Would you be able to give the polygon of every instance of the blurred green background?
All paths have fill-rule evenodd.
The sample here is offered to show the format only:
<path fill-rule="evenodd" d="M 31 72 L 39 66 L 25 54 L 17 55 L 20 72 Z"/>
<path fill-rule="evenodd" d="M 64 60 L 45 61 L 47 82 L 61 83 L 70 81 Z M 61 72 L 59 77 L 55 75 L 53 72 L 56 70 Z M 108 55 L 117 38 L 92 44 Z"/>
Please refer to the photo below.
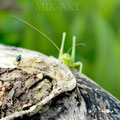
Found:
<path fill-rule="evenodd" d="M 76 35 L 77 39 L 77 43 L 81 42 L 86 44 L 86 47 L 80 46 L 76 48 L 76 61 L 83 61 L 83 71 L 87 76 L 91 78 L 101 86 L 112 94 L 120 100 L 120 0 L 21 0 L 17 1 L 13 0 L 0 0 L 0 43 L 24 48 L 33 50 L 41 52 L 47 55 L 51 55 L 56 57 L 58 56 L 58 52 L 54 45 L 44 37 L 40 34 L 31 28 L 20 21 L 16 19 L 12 16 L 13 14 L 25 20 L 33 25 L 43 32 L 49 37 L 60 47 L 63 32 L 67 32 L 67 36 L 65 44 L 65 53 L 71 47 L 72 43 L 72 35 Z"/>

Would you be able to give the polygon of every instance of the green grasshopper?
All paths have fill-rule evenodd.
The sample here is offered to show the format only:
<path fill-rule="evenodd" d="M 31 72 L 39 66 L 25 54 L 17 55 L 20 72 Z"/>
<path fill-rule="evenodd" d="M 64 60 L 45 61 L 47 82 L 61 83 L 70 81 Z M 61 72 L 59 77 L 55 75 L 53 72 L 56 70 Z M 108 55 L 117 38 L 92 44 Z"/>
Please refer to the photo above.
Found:
<path fill-rule="evenodd" d="M 80 61 L 76 62 L 75 61 L 75 52 L 76 42 L 76 38 L 77 37 L 73 36 L 73 40 L 72 51 L 71 55 L 69 54 L 68 53 L 69 52 L 71 48 L 69 49 L 67 53 L 66 53 L 62 52 L 64 51 L 64 46 L 66 34 L 64 31 L 63 35 L 62 42 L 59 54 L 58 59 L 64 63 L 69 67 L 72 68 L 79 67 L 79 73 L 81 76 L 82 70 L 82 66 L 83 66 L 81 62 Z"/>
<path fill-rule="evenodd" d="M 59 54 L 58 59 L 69 67 L 71 68 L 75 68 L 78 67 L 79 69 L 79 73 L 81 77 L 82 73 L 82 66 L 83 66 L 81 62 L 80 61 L 76 62 L 75 61 L 75 47 L 79 45 L 85 45 L 81 43 L 82 44 L 77 44 L 76 46 L 76 38 L 77 37 L 73 36 L 73 44 L 71 48 L 69 49 L 67 53 L 64 53 L 64 46 L 66 35 L 66 34 L 64 31 L 62 38 L 61 48 L 59 49 L 57 45 L 46 35 L 39 30 L 29 23 L 15 16 L 14 17 L 26 24 L 31 27 L 37 31 L 45 37 L 51 42 L 52 42 L 52 44 L 56 47 L 59 52 Z M 72 52 L 70 56 L 69 52 L 72 48 Z"/>

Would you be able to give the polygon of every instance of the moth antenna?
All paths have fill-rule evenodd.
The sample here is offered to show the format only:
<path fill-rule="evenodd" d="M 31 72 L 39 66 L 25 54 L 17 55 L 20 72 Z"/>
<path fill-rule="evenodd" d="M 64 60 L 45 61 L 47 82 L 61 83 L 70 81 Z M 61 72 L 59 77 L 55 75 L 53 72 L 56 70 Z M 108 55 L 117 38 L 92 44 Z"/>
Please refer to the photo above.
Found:
<path fill-rule="evenodd" d="M 60 50 L 56 44 L 45 34 L 32 25 L 29 23 L 18 17 L 14 15 L 12 16 L 19 20 L 31 27 L 35 30 L 37 31 L 42 35 L 48 39 L 56 48 L 60 53 Z"/>
<path fill-rule="evenodd" d="M 79 43 L 74 46 L 81 46 L 79 45 L 87 46 L 83 43 Z M 68 54 L 72 48 L 73 47 L 69 48 L 69 49 L 66 54 Z"/>

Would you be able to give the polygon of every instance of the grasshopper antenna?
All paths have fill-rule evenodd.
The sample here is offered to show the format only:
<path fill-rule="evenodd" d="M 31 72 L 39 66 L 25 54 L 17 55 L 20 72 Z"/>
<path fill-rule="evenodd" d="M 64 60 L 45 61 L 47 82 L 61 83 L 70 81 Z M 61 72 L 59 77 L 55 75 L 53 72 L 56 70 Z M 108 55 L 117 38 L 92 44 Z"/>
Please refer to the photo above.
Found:
<path fill-rule="evenodd" d="M 83 43 L 79 43 L 74 46 L 80 46 L 81 45 L 85 46 L 87 45 Z M 72 48 L 73 47 L 69 48 L 69 50 L 67 51 L 67 55 L 69 53 Z"/>
<path fill-rule="evenodd" d="M 12 16 L 19 20 L 31 27 L 35 30 L 37 31 L 42 35 L 48 39 L 56 48 L 60 53 L 60 50 L 56 44 L 46 35 L 35 27 L 29 23 L 25 21 L 24 20 L 17 17 L 17 16 L 14 15 Z"/>

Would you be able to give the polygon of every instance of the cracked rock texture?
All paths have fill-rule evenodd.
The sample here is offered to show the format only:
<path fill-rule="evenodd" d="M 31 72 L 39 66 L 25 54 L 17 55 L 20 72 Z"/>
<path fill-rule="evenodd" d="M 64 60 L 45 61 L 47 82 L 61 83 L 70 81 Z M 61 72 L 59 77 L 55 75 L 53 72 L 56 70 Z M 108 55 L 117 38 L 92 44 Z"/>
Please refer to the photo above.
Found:
<path fill-rule="evenodd" d="M 46 104 L 42 106 L 42 108 L 36 113 L 32 115 L 31 116 L 28 112 L 22 116 L 16 114 L 16 117 L 10 119 L 15 119 L 19 120 L 23 119 L 36 120 L 120 120 L 120 101 L 119 101 L 109 93 L 102 88 L 86 76 L 84 74 L 82 78 L 81 78 L 76 70 L 71 69 L 75 77 L 77 82 L 77 86 L 71 91 L 65 92 L 54 98 Z M 34 96 L 35 92 L 37 92 L 41 89 L 36 89 L 37 84 L 33 81 L 31 80 L 36 79 L 37 83 L 41 82 L 45 79 L 46 83 L 50 83 L 50 78 L 48 77 L 46 78 L 41 76 L 41 80 L 34 74 L 29 74 L 24 71 L 20 72 L 22 71 L 19 69 L 12 69 L 16 66 L 13 65 L 13 61 L 16 57 L 16 56 L 20 54 L 23 56 L 31 57 L 46 56 L 42 54 L 37 52 L 36 52 L 19 48 L 2 45 L 0 43 L 0 102 L 3 98 L 4 103 L 0 104 L 0 115 L 1 119 L 8 120 L 3 117 L 7 114 L 15 113 L 21 109 L 21 105 L 23 110 L 25 110 L 34 105 L 37 103 L 37 96 Z M 11 76 L 11 74 L 15 74 L 14 72 L 18 73 L 17 79 L 15 81 L 14 77 L 11 78 L 11 82 L 9 83 L 6 77 L 4 77 L 5 74 L 9 76 Z M 43 93 L 47 92 L 46 95 L 49 94 L 49 93 L 52 88 L 52 86 L 47 85 L 49 86 L 44 87 L 45 92 L 41 92 Z M 32 81 L 30 85 L 30 83 L 26 81 L 26 79 Z M 30 91 L 29 90 L 30 88 L 34 88 Z M 21 85 L 25 85 L 23 86 L 21 90 Z M 35 99 L 33 101 L 33 95 Z M 19 98 L 17 99 L 12 99 L 14 98 Z M 42 85 L 44 86 L 44 82 Z M 10 91 L 12 92 L 7 92 Z M 27 105 L 22 105 L 25 104 Z"/>

